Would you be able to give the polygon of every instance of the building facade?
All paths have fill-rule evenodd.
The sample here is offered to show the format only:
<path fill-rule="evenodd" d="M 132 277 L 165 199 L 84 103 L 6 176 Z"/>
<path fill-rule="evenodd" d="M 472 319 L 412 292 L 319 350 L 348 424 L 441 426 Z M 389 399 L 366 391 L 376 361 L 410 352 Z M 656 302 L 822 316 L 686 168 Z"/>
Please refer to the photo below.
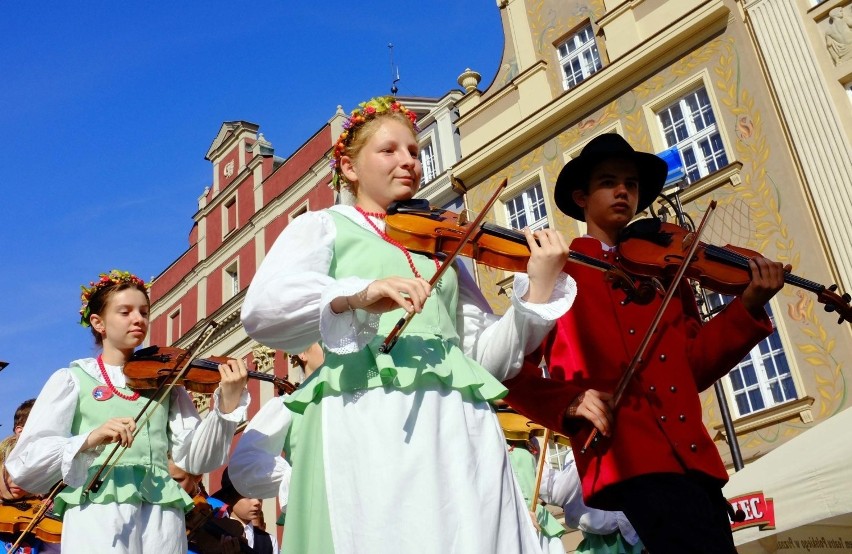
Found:
<path fill-rule="evenodd" d="M 584 226 L 559 212 L 553 202 L 553 189 L 561 167 L 598 134 L 617 131 L 638 150 L 657 153 L 676 147 L 685 167 L 685 179 L 664 190 L 673 203 L 657 202 L 650 209 L 671 221 L 677 205 L 697 223 L 713 199 L 719 204 L 702 239 L 713 244 L 742 246 L 793 266 L 793 273 L 826 286 L 838 283 L 840 292 L 852 290 L 852 248 L 847 237 L 852 206 L 850 183 L 852 104 L 848 95 L 852 73 L 849 25 L 852 21 L 852 6 L 848 0 L 811 1 L 801 0 L 497 0 L 506 39 L 500 68 L 491 84 L 471 87 L 459 103 L 462 158 L 452 171 L 452 180 L 466 191 L 466 203 L 473 211 L 483 206 L 504 177 L 510 182 L 490 214 L 499 223 L 514 228 L 548 226 L 561 230 L 569 240 L 585 233 Z M 723 397 L 730 409 L 744 461 L 752 461 L 851 405 L 847 383 L 852 375 L 852 346 L 849 323 L 837 324 L 837 314 L 824 312 L 813 291 L 788 285 L 768 304 L 778 330 L 722 380 Z M 702 394 L 705 420 L 729 468 L 734 469 L 717 397 L 712 390 Z M 505 307 L 511 281 L 507 272 L 476 266 L 480 286 L 495 308 Z M 727 299 L 711 292 L 705 307 L 714 309 Z"/>

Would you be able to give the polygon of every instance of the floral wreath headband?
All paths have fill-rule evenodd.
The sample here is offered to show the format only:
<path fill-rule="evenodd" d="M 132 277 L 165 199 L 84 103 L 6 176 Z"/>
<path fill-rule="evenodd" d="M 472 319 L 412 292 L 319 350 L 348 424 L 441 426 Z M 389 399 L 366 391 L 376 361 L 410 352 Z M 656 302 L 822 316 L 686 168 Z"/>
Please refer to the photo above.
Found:
<path fill-rule="evenodd" d="M 391 96 L 376 97 L 360 104 L 358 108 L 354 109 L 343 123 L 343 131 L 336 142 L 332 151 L 330 163 L 332 174 L 331 188 L 339 192 L 342 179 L 340 161 L 357 129 L 369 121 L 381 115 L 394 112 L 401 113 L 409 119 L 415 131 L 419 131 L 416 122 L 418 116 Z"/>
<path fill-rule="evenodd" d="M 91 297 L 99 290 L 109 286 L 121 284 L 126 284 L 149 288 L 151 284 L 145 284 L 143 280 L 127 271 L 122 271 L 114 269 L 107 273 L 103 273 L 99 275 L 99 280 L 90 282 L 90 286 L 81 285 L 82 292 L 81 296 L 82 306 L 80 310 L 81 319 L 80 324 L 84 327 L 90 327 L 90 323 L 89 319 L 91 314 L 89 304 Z"/>

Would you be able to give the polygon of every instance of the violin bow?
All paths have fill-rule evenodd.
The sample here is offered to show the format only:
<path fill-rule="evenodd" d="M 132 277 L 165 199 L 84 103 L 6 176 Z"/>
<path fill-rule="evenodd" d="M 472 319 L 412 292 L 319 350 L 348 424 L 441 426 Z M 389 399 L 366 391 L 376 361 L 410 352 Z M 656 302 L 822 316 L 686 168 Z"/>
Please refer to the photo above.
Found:
<path fill-rule="evenodd" d="M 700 224 L 692 235 L 691 242 L 688 252 L 684 257 L 649 328 L 628 367 L 620 379 L 612 398 L 612 410 L 616 409 L 639 365 L 642 361 L 646 349 L 661 320 L 663 314 L 678 288 L 680 283 L 700 244 L 700 237 L 711 213 L 715 210 L 717 202 L 713 199 L 709 205 Z M 588 448 L 595 445 L 599 439 L 599 433 L 597 428 L 593 428 L 591 433 L 580 451 L 581 454 L 585 454 Z"/>
<path fill-rule="evenodd" d="M 443 260 L 441 266 L 429 282 L 430 287 L 434 286 L 451 266 L 454 260 L 462 250 L 465 245 L 470 242 L 473 237 L 480 229 L 485 217 L 496 201 L 501 193 L 506 187 L 509 179 L 505 178 L 499 184 L 491 197 L 463 235 L 461 235 L 457 248 L 448 256 Z M 415 314 L 413 311 L 408 313 L 398 321 L 379 348 L 379 352 L 387 355 L 396 343 L 399 335 L 409 323 Z"/>
<path fill-rule="evenodd" d="M 58 493 L 66 486 L 64 482 L 59 481 L 53 488 L 48 495 L 41 499 L 41 504 L 38 511 L 34 515 L 27 527 L 22 530 L 15 541 L 7 551 L 13 554 L 16 550 L 20 546 L 27 534 L 31 533 L 46 516 L 49 508 Z"/>
<path fill-rule="evenodd" d="M 546 428 L 539 454 L 536 480 L 530 506 L 530 511 L 535 511 L 537 506 L 543 473 L 543 469 L 546 459 L 547 447 L 553 433 L 550 428 Z"/>
<path fill-rule="evenodd" d="M 142 428 L 152 417 L 157 406 L 160 406 L 172 389 L 189 369 L 190 363 L 186 363 L 174 376 L 170 381 L 164 380 L 150 397 L 134 420 L 138 425 L 131 438 L 135 438 Z M 123 447 L 118 442 L 83 491 L 83 495 L 88 495 L 89 492 L 97 492 L 118 462 L 129 447 Z M 174 373 L 183 362 L 194 355 L 195 351 L 200 350 L 213 333 L 207 333 L 208 328 L 216 328 L 219 324 L 211 320 L 207 324 L 198 337 L 185 352 L 176 357 L 174 364 L 169 372 Z M 118 453 L 118 457 L 111 463 L 112 457 Z M 148 410 L 152 404 L 156 404 L 153 409 Z"/>

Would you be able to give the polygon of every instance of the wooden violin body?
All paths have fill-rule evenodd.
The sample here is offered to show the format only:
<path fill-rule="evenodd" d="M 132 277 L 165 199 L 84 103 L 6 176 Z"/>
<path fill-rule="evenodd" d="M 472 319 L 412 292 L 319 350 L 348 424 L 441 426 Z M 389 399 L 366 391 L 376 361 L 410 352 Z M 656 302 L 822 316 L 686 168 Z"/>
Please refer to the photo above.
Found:
<path fill-rule="evenodd" d="M 138 390 L 158 389 L 161 383 L 175 375 L 189 363 L 189 368 L 184 374 L 179 384 L 190 391 L 203 394 L 212 394 L 219 385 L 220 377 L 218 366 L 230 360 L 226 357 L 212 357 L 208 359 L 200 359 L 190 360 L 183 348 L 151 346 L 136 351 L 124 367 L 124 373 L 129 387 Z M 280 393 L 292 393 L 295 389 L 295 385 L 283 379 L 264 373 L 250 371 L 248 377 L 271 382 L 278 388 Z"/>
<path fill-rule="evenodd" d="M 440 259 L 456 250 L 472 224 L 460 215 L 450 211 L 431 207 L 424 201 L 415 200 L 395 203 L 388 208 L 385 231 L 387 235 L 410 250 Z M 485 222 L 462 247 L 459 254 L 487 266 L 508 271 L 525 272 L 531 254 L 526 236 L 520 231 Z M 632 278 L 624 273 L 618 266 L 572 251 L 565 266 L 578 263 L 599 269 L 605 273 L 605 277 L 614 287 L 623 289 L 631 300 L 641 304 L 653 300 L 653 291 L 648 288 L 637 288 Z"/>
<path fill-rule="evenodd" d="M 619 265 L 627 272 L 636 275 L 666 278 L 671 277 L 680 265 L 693 241 L 694 234 L 674 224 L 660 222 L 658 236 L 653 240 L 646 240 L 641 236 L 621 241 L 618 246 Z M 685 276 L 699 282 L 703 287 L 723 294 L 740 295 L 752 280 L 748 260 L 762 254 L 744 248 L 728 245 L 722 247 L 700 242 L 695 254 L 686 268 Z M 813 292 L 829 312 L 836 311 L 840 316 L 839 322 L 852 320 L 852 309 L 849 304 L 851 295 L 835 293 L 836 285 L 828 287 L 788 273 L 784 282 Z M 662 235 L 667 240 L 656 240 Z"/>
<path fill-rule="evenodd" d="M 4 533 L 17 534 L 25 531 L 36 517 L 42 506 L 42 499 L 30 498 L 0 504 L 0 532 Z M 47 543 L 61 543 L 62 524 L 55 516 L 47 515 L 40 520 L 30 534 Z"/>

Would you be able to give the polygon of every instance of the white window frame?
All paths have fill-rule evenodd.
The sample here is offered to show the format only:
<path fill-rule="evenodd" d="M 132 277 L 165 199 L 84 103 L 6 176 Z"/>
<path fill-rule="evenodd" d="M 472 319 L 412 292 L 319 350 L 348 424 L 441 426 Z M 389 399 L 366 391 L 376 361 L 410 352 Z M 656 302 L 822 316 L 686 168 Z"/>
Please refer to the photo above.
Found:
<path fill-rule="evenodd" d="M 755 346 L 739 364 L 731 370 L 724 380 L 725 387 L 729 402 L 733 406 L 735 417 L 740 418 L 768 410 L 777 406 L 800 399 L 804 396 L 791 358 L 784 347 L 784 341 L 775 324 L 775 319 L 771 304 L 767 304 L 766 308 L 774 329 L 772 334 Z M 728 303 L 732 298 L 725 298 L 720 294 L 707 292 L 711 308 L 719 306 L 719 302 Z M 750 364 L 753 369 L 756 382 L 748 384 L 743 376 L 743 372 Z M 792 396 L 787 397 L 781 380 L 788 380 L 793 391 Z M 783 360 L 787 367 L 787 373 L 779 373 L 777 360 Z M 760 409 L 754 407 L 755 398 L 749 396 L 756 393 L 763 405 Z M 778 391 L 781 396 L 780 400 L 775 399 L 772 390 L 774 384 L 779 384 Z M 749 411 L 742 411 L 738 397 L 742 397 Z M 738 377 L 743 386 L 737 389 L 735 381 Z M 772 369 L 776 375 L 770 377 L 767 369 Z"/>
<path fill-rule="evenodd" d="M 437 150 L 434 136 L 430 133 L 426 140 L 421 141 L 419 148 L 419 156 L 422 168 L 422 175 L 421 186 L 427 185 L 436 179 L 440 173 L 440 165 L 438 161 Z M 428 160 L 425 156 L 428 151 L 429 155 Z"/>
<path fill-rule="evenodd" d="M 503 201 L 508 226 L 514 229 L 520 230 L 524 227 L 518 227 L 515 220 L 519 219 L 516 214 L 519 212 L 513 212 L 513 207 L 520 205 L 526 219 L 527 226 L 532 230 L 537 230 L 549 227 L 548 209 L 545 190 L 543 185 L 541 179 L 535 179 L 527 183 L 524 188 Z M 543 212 L 541 216 L 536 218 L 536 208 L 540 208 Z"/>
<path fill-rule="evenodd" d="M 713 99 L 706 84 L 702 82 L 700 86 L 694 88 L 681 95 L 675 100 L 655 110 L 656 120 L 665 148 L 676 146 L 680 152 L 686 173 L 687 182 L 692 183 L 727 166 L 731 160 L 717 117 Z M 670 130 L 664 121 L 664 113 L 668 116 L 671 122 Z M 690 100 L 694 101 L 698 109 L 693 109 Z M 679 128 L 686 135 L 681 137 L 678 132 Z M 690 155 L 695 163 L 687 163 Z M 704 126 L 699 129 L 695 122 Z M 709 155 L 704 148 L 710 148 Z M 705 98 L 707 103 L 700 104 Z M 677 112 L 682 118 L 677 119 Z M 673 136 L 666 134 L 671 132 Z"/>
<path fill-rule="evenodd" d="M 224 269 L 223 282 L 223 300 L 226 301 L 240 293 L 239 276 L 239 264 L 238 260 L 236 260 Z"/>
<path fill-rule="evenodd" d="M 173 345 L 182 335 L 182 329 L 181 310 L 179 306 L 167 315 L 167 333 L 166 341 L 168 345 Z M 173 336 L 174 334 L 173 329 L 175 321 L 177 321 L 178 333 L 177 337 Z"/>
<path fill-rule="evenodd" d="M 570 37 L 556 46 L 556 53 L 561 71 L 564 90 L 568 90 L 576 86 L 598 71 L 603 67 L 592 24 L 590 22 Z M 579 63 L 579 67 L 574 66 L 575 62 Z"/>
<path fill-rule="evenodd" d="M 238 221 L 239 220 L 238 203 L 236 194 L 235 194 L 222 203 L 222 235 L 224 239 L 226 237 L 231 233 L 237 230 L 239 226 Z M 229 222 L 228 219 L 228 208 L 233 205 L 234 215 L 234 229 L 228 229 Z"/>

